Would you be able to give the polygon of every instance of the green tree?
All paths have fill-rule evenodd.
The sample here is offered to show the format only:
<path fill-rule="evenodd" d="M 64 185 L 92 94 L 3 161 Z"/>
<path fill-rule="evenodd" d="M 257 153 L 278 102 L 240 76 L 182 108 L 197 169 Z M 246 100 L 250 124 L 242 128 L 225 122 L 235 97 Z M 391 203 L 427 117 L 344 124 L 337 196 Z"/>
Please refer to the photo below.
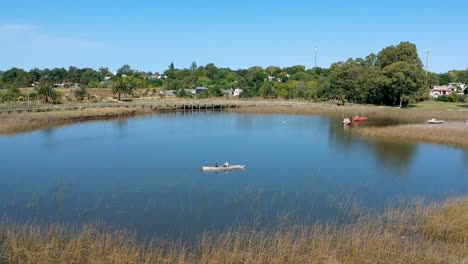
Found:
<path fill-rule="evenodd" d="M 83 68 L 82 71 L 79 83 L 80 83 L 81 86 L 87 86 L 85 87 L 93 86 L 97 86 L 98 84 L 101 80 L 100 76 L 101 76 L 99 72 L 91 68 Z"/>
<path fill-rule="evenodd" d="M 438 84 L 443 85 L 448 85 L 451 81 L 452 83 L 452 78 L 451 74 L 447 73 L 443 73 L 438 75 L 438 80 L 439 78 Z"/>
<path fill-rule="evenodd" d="M 197 66 L 196 62 L 192 62 L 190 68 L 191 71 L 196 71 L 198 67 Z"/>
<path fill-rule="evenodd" d="M 305 66 L 301 65 L 297 65 L 293 66 L 285 68 L 285 69 L 288 73 L 292 75 L 293 74 L 300 72 L 304 72 L 305 70 Z"/>
<path fill-rule="evenodd" d="M 275 77 L 281 72 L 281 68 L 280 68 L 276 66 L 268 66 L 266 69 L 267 74 L 271 76 L 275 76 Z"/>
<path fill-rule="evenodd" d="M 385 48 L 377 54 L 377 63 L 382 69 L 394 63 L 399 61 L 403 61 L 414 66 L 421 69 L 423 65 L 419 57 L 417 52 L 416 45 L 412 43 L 408 42 L 402 42 L 395 46 L 389 46 Z"/>
<path fill-rule="evenodd" d="M 23 87 L 28 86 L 28 88 L 31 84 L 31 80 L 28 75 L 27 72 L 22 69 L 16 68 L 14 67 L 9 70 L 5 71 L 2 75 L 2 81 L 7 88 L 13 85 L 17 87 Z"/>
<path fill-rule="evenodd" d="M 36 89 L 38 98 L 42 99 L 43 100 L 47 103 L 53 102 L 54 103 L 58 103 L 60 99 L 60 93 L 55 90 L 52 85 L 51 85 L 47 83 L 42 83 L 44 84 L 40 84 Z"/>
<path fill-rule="evenodd" d="M 113 85 L 112 90 L 112 91 L 114 94 L 118 94 L 118 99 L 120 102 L 121 98 L 121 94 L 123 93 L 126 93 L 127 89 L 126 83 L 121 79 L 120 79 Z"/>
<path fill-rule="evenodd" d="M 68 73 L 66 69 L 62 68 L 55 68 L 51 70 L 47 77 L 45 76 L 43 77 L 46 77 L 48 82 L 50 82 L 54 84 L 61 84 L 65 82 L 68 77 Z"/>
<path fill-rule="evenodd" d="M 262 86 L 260 87 L 258 92 L 260 96 L 264 97 L 265 98 L 277 98 L 278 95 L 276 91 L 274 83 L 268 82 L 264 82 Z"/>
<path fill-rule="evenodd" d="M 382 73 L 385 77 L 383 80 L 384 91 L 388 97 L 392 100 L 394 106 L 398 101 L 401 108 L 402 107 L 405 96 L 412 97 L 419 91 L 417 90 L 423 89 L 424 85 L 424 74 L 422 70 L 416 65 L 403 61 L 398 61 L 384 68 Z"/>
<path fill-rule="evenodd" d="M 267 77 L 267 75 L 263 68 L 259 66 L 253 66 L 255 67 L 251 67 L 247 70 L 246 79 L 246 86 L 247 86 L 249 90 L 248 92 L 252 94 L 254 96 L 256 95 L 258 90 L 262 85 Z"/>
<path fill-rule="evenodd" d="M 75 90 L 74 94 L 77 99 L 80 100 L 84 100 L 84 98 L 89 98 L 89 95 L 88 90 L 85 86 L 81 86 L 81 87 L 76 90 Z"/>
<path fill-rule="evenodd" d="M 72 66 L 71 65 L 68 69 L 68 80 L 72 83 L 79 83 L 81 78 L 81 72 L 83 72 L 76 67 Z"/>
<path fill-rule="evenodd" d="M 130 65 L 126 64 L 124 65 L 117 70 L 117 75 L 120 76 L 124 76 L 122 75 L 128 76 L 133 75 L 135 72 L 131 67 Z"/>
<path fill-rule="evenodd" d="M 112 72 L 110 72 L 109 68 L 105 67 L 100 67 L 99 70 L 99 72 L 101 76 L 101 78 L 103 78 L 107 76 L 111 76 L 113 75 Z"/>
<path fill-rule="evenodd" d="M 305 72 L 298 72 L 291 75 L 290 76 L 289 80 L 302 81 L 310 81 L 315 79 L 315 76 L 309 74 Z"/>

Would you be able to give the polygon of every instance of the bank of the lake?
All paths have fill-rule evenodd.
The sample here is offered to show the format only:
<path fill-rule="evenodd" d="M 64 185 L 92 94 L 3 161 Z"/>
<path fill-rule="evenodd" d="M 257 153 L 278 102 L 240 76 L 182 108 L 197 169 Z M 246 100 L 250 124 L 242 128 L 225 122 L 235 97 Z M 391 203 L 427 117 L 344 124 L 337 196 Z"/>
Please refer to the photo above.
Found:
<path fill-rule="evenodd" d="M 63 125 L 72 124 L 78 122 L 96 120 L 103 120 L 115 118 L 131 117 L 136 115 L 148 113 L 148 110 L 137 108 L 125 108 L 109 107 L 107 108 L 89 108 L 65 111 L 36 112 L 28 113 L 22 113 L 6 114 L 0 115 L 0 134 L 11 134 L 28 132 L 40 129 L 55 127 Z"/>
<path fill-rule="evenodd" d="M 329 115 L 343 117 L 351 117 L 355 115 L 362 115 L 372 118 L 399 120 L 403 125 L 382 128 L 378 127 L 365 127 L 352 130 L 359 135 L 380 138 L 410 140 L 431 143 L 448 144 L 468 148 L 468 126 L 463 126 L 463 121 L 468 120 L 468 110 L 465 110 L 466 105 L 439 102 L 423 103 L 411 108 L 401 108 L 367 105 L 348 104 L 344 106 L 337 106 L 319 103 L 312 103 L 281 101 L 247 101 L 248 103 L 235 108 L 231 108 L 226 111 L 245 113 L 296 114 Z M 26 132 L 83 121 L 128 117 L 159 111 L 137 107 L 123 108 L 117 107 L 95 108 L 91 102 L 83 109 L 74 110 L 0 115 L 0 134 L 10 134 Z M 442 125 L 435 128 L 422 125 L 429 118 L 458 121 L 460 125 Z M 197 103 L 212 103 L 212 100 L 201 100 Z M 175 100 L 180 103 L 185 100 Z M 233 104 L 240 101 L 232 101 Z M 406 124 L 420 124 L 418 125 L 410 125 Z M 172 99 L 167 102 L 174 102 Z M 452 135 L 447 138 L 447 134 Z"/>
<path fill-rule="evenodd" d="M 370 126 L 356 127 L 351 130 L 352 132 L 365 137 L 370 137 L 380 139 L 410 141 L 451 145 L 464 148 L 468 148 L 468 125 L 464 123 L 468 118 L 468 110 L 460 109 L 455 110 L 447 107 L 453 107 L 453 104 L 424 104 L 419 107 L 407 108 L 399 109 L 401 108 L 365 105 L 332 106 L 326 105 L 294 106 L 255 106 L 238 108 L 230 111 L 242 113 L 302 114 L 325 115 L 331 115 L 350 118 L 355 115 L 362 115 L 374 119 L 381 119 L 397 120 L 400 124 L 388 126 Z M 440 125 L 427 125 L 426 121 L 432 118 L 454 121 Z"/>
<path fill-rule="evenodd" d="M 0 224 L 0 261 L 7 264 L 20 263 L 202 263 L 465 263 L 468 259 L 468 198 L 449 199 L 444 202 L 427 205 L 416 203 L 406 207 L 389 208 L 383 213 L 371 215 L 362 215 L 353 223 L 342 225 L 332 221 L 312 225 L 298 224 L 285 220 L 283 224 L 271 227 L 237 227 L 221 232 L 209 232 L 200 235 L 194 243 L 163 240 L 155 236 L 151 242 L 144 242 L 139 234 L 98 224 L 75 226 L 57 223 L 42 225 L 35 223 L 24 224 L 5 221 Z"/>
<path fill-rule="evenodd" d="M 353 132 L 361 136 L 381 139 L 418 142 L 427 142 L 441 144 L 445 144 L 468 149 L 468 125 L 461 122 L 455 122 L 453 123 L 448 123 L 441 125 L 417 124 L 402 125 L 378 127 L 360 127 L 356 129 L 353 129 Z"/>
<path fill-rule="evenodd" d="M 303 104 L 291 104 L 290 106 L 278 105 L 273 104 L 269 105 L 247 106 L 228 110 L 230 111 L 242 113 L 285 114 L 303 114 L 326 115 L 332 115 L 346 117 L 351 117 L 355 115 L 362 115 L 374 118 L 391 118 L 410 123 L 422 122 L 432 118 L 447 120 L 462 121 L 468 119 L 468 104 L 466 109 L 458 109 L 456 110 L 448 108 L 445 109 L 428 107 L 419 107 L 403 108 L 384 106 L 353 104 L 348 104 L 344 106 L 337 106 L 317 103 Z"/>

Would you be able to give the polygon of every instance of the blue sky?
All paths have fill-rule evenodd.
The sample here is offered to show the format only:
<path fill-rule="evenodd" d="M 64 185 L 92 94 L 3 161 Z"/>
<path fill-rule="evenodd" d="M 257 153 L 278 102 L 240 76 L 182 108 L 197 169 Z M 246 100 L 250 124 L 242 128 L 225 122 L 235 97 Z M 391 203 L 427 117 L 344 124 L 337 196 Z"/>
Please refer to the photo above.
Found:
<path fill-rule="evenodd" d="M 422 60 L 425 61 L 425 49 L 430 50 L 429 70 L 436 72 L 468 68 L 468 1 L 399 0 L 387 1 L 354 1 L 334 0 L 324 1 L 302 0 L 276 1 L 258 0 L 217 1 L 211 0 L 185 1 L 115 1 L 18 0 L 2 2 L 0 12 L 0 70 L 18 67 L 28 69 L 36 67 L 45 68 L 76 66 L 98 68 L 102 66 L 115 70 L 125 63 L 136 69 L 148 71 L 164 71 L 172 61 L 177 68 L 189 67 L 193 60 L 199 65 L 212 62 L 219 66 L 236 69 L 254 66 L 288 66 L 300 64 L 314 67 L 314 47 L 318 46 L 317 64 L 321 67 L 329 67 L 331 63 L 349 58 L 364 57 L 372 52 L 377 53 L 385 46 L 398 44 L 401 40 L 416 43 Z"/>

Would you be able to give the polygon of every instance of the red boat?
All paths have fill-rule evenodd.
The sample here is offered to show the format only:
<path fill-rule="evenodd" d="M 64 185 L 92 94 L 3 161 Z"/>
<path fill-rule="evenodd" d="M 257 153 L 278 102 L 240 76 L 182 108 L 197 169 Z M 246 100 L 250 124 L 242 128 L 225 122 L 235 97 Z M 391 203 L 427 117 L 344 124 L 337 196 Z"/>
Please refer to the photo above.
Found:
<path fill-rule="evenodd" d="M 354 122 L 366 121 L 369 119 L 366 117 L 354 116 L 353 119 Z"/>

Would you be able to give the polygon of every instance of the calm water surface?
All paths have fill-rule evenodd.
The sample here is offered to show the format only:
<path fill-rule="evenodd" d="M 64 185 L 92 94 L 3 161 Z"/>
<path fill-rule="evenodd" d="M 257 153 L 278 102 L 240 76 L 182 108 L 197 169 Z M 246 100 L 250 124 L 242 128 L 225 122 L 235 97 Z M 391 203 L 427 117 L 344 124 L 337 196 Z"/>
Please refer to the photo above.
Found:
<path fill-rule="evenodd" d="M 135 228 L 149 234 L 195 234 L 208 229 L 221 229 L 237 223 L 272 224 L 285 212 L 307 221 L 337 216 L 346 201 L 355 201 L 367 208 L 381 208 L 402 197 L 435 200 L 454 195 L 468 195 L 468 151 L 439 145 L 396 143 L 368 140 L 354 136 L 342 126 L 339 119 L 318 116 L 214 113 L 177 113 L 149 116 L 126 120 L 84 123 L 25 134 L 0 137 L 0 215 L 14 219 L 58 220 L 71 223 L 98 220 L 109 224 Z M 202 173 L 200 166 L 225 162 L 233 164 L 246 164 L 246 170 L 227 173 Z"/>

